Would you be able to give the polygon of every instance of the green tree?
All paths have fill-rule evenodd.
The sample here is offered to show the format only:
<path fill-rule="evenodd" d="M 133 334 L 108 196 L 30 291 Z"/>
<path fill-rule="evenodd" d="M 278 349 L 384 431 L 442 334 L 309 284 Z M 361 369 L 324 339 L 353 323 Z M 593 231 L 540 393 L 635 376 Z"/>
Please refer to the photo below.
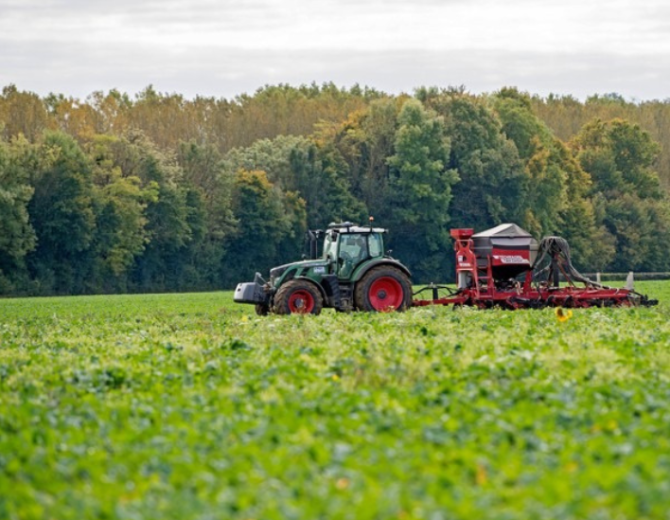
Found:
<path fill-rule="evenodd" d="M 28 204 L 35 190 L 28 183 L 29 175 L 21 157 L 30 146 L 23 138 L 19 138 L 10 145 L 0 142 L 0 294 L 11 290 L 11 280 L 17 278 L 19 273 L 23 274 L 25 256 L 35 247 L 35 233 L 29 221 Z M 3 291 L 3 278 L 5 287 Z"/>
<path fill-rule="evenodd" d="M 366 217 L 366 211 L 363 203 L 353 196 L 345 173 L 346 165 L 337 150 L 333 146 L 317 147 L 314 143 L 310 143 L 305 147 L 293 149 L 289 158 L 294 180 L 294 184 L 288 188 L 296 192 L 306 203 L 308 225 L 312 228 L 323 228 L 331 222 L 349 220 L 355 222 L 363 222 Z"/>
<path fill-rule="evenodd" d="M 666 194 L 661 190 L 658 177 L 653 167 L 660 147 L 639 126 L 619 119 L 606 122 L 597 120 L 587 124 L 571 143 L 574 154 L 584 170 L 588 172 L 593 180 L 591 191 L 597 203 L 598 212 L 602 223 L 615 240 L 616 254 L 610 257 L 609 268 L 615 270 L 641 269 L 648 270 L 667 269 L 670 264 L 667 253 L 670 246 L 670 204 Z"/>
<path fill-rule="evenodd" d="M 573 255 L 573 261 L 578 267 L 590 270 L 602 271 L 615 253 L 615 239 L 607 230 L 598 216 L 591 190 L 592 181 L 590 176 L 580 165 L 566 145 L 556 141 L 556 151 L 560 156 L 560 162 L 566 173 L 566 189 L 567 203 L 564 209 L 560 212 L 561 226 L 560 234 L 568 238 Z"/>
<path fill-rule="evenodd" d="M 252 277 L 256 271 L 265 273 L 276 264 L 295 260 L 300 251 L 302 236 L 306 230 L 304 202 L 294 193 L 285 194 L 270 182 L 265 172 L 241 170 L 236 174 L 233 209 L 239 222 L 238 232 L 230 241 L 225 261 L 227 270 L 226 283 L 231 284 Z"/>
<path fill-rule="evenodd" d="M 522 212 L 522 225 L 535 235 L 554 234 L 560 229 L 560 214 L 567 204 L 567 176 L 558 157 L 556 147 L 561 144 L 554 139 L 550 132 L 532 112 L 529 96 L 520 93 L 516 90 L 507 88 L 500 91 L 494 99 L 494 105 L 502 123 L 505 134 L 514 142 L 525 165 L 526 173 L 525 185 L 523 191 L 524 196 L 519 201 L 519 208 Z"/>
<path fill-rule="evenodd" d="M 178 290 L 184 270 L 185 249 L 195 247 L 193 230 L 189 222 L 190 210 L 187 199 L 188 188 L 183 181 L 184 173 L 174 157 L 161 151 L 142 132 L 131 132 L 121 138 L 113 140 L 108 143 L 109 158 L 125 179 L 139 178 L 139 188 L 146 193 L 142 193 L 143 216 L 146 220 L 143 233 L 145 244 L 143 254 L 134 257 L 134 262 L 129 275 L 130 287 L 135 290 Z"/>
<path fill-rule="evenodd" d="M 365 217 L 364 205 L 353 196 L 346 175 L 347 165 L 334 147 L 328 144 L 319 145 L 312 140 L 303 137 L 281 136 L 271 140 L 266 139 L 258 141 L 248 148 L 231 150 L 226 156 L 227 171 L 236 171 L 240 169 L 266 171 L 270 182 L 276 185 L 284 192 L 294 192 L 305 201 L 307 213 L 307 221 L 310 228 L 323 227 L 334 220 L 348 219 L 358 221 Z"/>
<path fill-rule="evenodd" d="M 145 213 L 148 203 L 157 201 L 158 184 L 151 182 L 144 187 L 140 178 L 132 175 L 125 175 L 114 159 L 114 147 L 118 145 L 119 138 L 108 136 L 96 136 L 91 143 L 89 153 L 93 161 L 94 205 L 96 216 L 96 231 L 92 246 L 96 263 L 94 275 L 98 286 L 108 291 L 119 286 L 122 290 L 127 287 L 127 274 L 134 262 L 144 251 L 149 238 Z"/>
<path fill-rule="evenodd" d="M 77 143 L 68 135 L 58 132 L 47 134 L 38 149 L 40 169 L 34 171 L 31 181 L 35 193 L 28 205 L 31 223 L 37 236 L 37 248 L 27 257 L 34 276 L 40 280 L 41 291 L 53 291 L 64 294 L 85 292 L 91 271 L 90 247 L 95 231 L 95 215 L 93 206 L 92 164 Z"/>
<path fill-rule="evenodd" d="M 184 173 L 184 183 L 189 187 L 186 199 L 189 225 L 194 229 L 194 242 L 198 245 L 189 249 L 188 269 L 190 284 L 196 288 L 220 288 L 222 281 L 226 276 L 225 261 L 226 247 L 230 237 L 236 233 L 237 225 L 232 204 L 235 174 L 226 170 L 225 164 L 217 149 L 211 145 L 200 145 L 192 141 L 180 144 L 177 160 Z"/>
<path fill-rule="evenodd" d="M 460 179 L 453 187 L 453 199 L 450 207 L 451 227 L 470 227 L 480 231 L 497 225 L 503 222 L 521 222 L 523 218 L 519 201 L 525 199 L 526 173 L 514 142 L 507 138 L 503 132 L 501 123 L 485 101 L 468 94 L 459 89 L 442 90 L 432 89 L 419 89 L 416 96 L 445 119 L 445 131 L 451 142 L 449 167 L 457 171 Z"/>
<path fill-rule="evenodd" d="M 634 101 L 626 101 L 619 95 L 613 94 L 589 96 L 583 103 L 570 96 L 559 96 L 551 95 L 546 98 L 536 96 L 532 97 L 533 110 L 564 142 L 573 139 L 587 123 L 594 120 L 609 121 L 615 119 L 622 119 L 638 125 L 648 133 L 652 139 L 659 143 L 670 142 L 670 100 Z M 670 147 L 662 146 L 655 163 L 661 184 L 667 191 L 670 186 Z"/>
<path fill-rule="evenodd" d="M 448 228 L 452 186 L 458 179 L 456 172 L 447 168 L 449 157 L 449 144 L 444 134 L 444 124 L 442 118 L 426 110 L 418 100 L 409 99 L 403 106 L 398 118 L 398 125 L 394 145 L 395 153 L 387 159 L 391 169 L 390 186 L 390 204 L 384 218 L 393 231 L 393 246 L 401 259 L 409 265 L 418 280 L 446 276 L 444 259 L 451 249 L 451 242 Z"/>
<path fill-rule="evenodd" d="M 338 125 L 322 126 L 317 135 L 317 140 L 325 147 L 331 146 L 336 150 L 346 166 L 341 171 L 346 178 L 354 197 L 363 203 L 370 215 L 380 217 L 388 213 L 387 209 L 390 203 L 390 167 L 387 161 L 394 153 L 394 146 L 398 122 L 398 115 L 407 97 L 396 99 L 379 99 L 371 102 L 367 109 L 354 112 L 344 121 Z"/>
<path fill-rule="evenodd" d="M 616 119 L 606 122 L 597 119 L 586 125 L 573 142 L 580 162 L 593 178 L 595 189 L 612 197 L 618 197 L 624 194 L 633 192 L 642 198 L 660 199 L 663 195 L 654 165 L 660 151 L 659 145 L 651 139 L 650 134 L 642 130 L 639 126 L 620 119 Z"/>
<path fill-rule="evenodd" d="M 522 190 L 523 196 L 518 202 L 522 225 L 537 237 L 558 234 L 567 239 L 570 244 L 575 262 L 578 266 L 597 268 L 612 252 L 612 238 L 596 218 L 596 211 L 589 193 L 590 177 L 572 157 L 566 145 L 554 136 L 546 125 L 533 113 L 530 96 L 508 88 L 500 91 L 493 99 L 493 105 L 503 124 L 503 130 L 514 142 L 525 165 L 526 179 Z"/>

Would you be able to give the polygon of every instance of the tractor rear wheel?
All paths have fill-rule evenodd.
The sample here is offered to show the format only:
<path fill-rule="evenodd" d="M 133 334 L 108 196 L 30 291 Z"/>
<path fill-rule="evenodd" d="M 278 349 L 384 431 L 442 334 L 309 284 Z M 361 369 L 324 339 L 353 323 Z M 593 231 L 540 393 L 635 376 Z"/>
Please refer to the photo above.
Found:
<path fill-rule="evenodd" d="M 273 309 L 275 313 L 283 315 L 290 314 L 310 314 L 319 315 L 323 307 L 323 298 L 319 290 L 313 283 L 303 280 L 290 280 L 282 285 L 278 290 L 274 298 L 274 305 Z"/>
<path fill-rule="evenodd" d="M 357 284 L 355 290 L 355 303 L 358 310 L 383 312 L 404 311 L 411 305 L 411 284 L 408 276 L 399 269 L 391 266 L 384 265 L 370 269 Z"/>

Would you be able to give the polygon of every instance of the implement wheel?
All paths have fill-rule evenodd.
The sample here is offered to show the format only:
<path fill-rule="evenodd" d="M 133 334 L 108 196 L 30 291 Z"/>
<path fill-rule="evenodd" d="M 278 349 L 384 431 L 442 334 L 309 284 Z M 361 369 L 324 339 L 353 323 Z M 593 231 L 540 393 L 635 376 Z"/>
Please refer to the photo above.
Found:
<path fill-rule="evenodd" d="M 411 305 L 412 294 L 410 281 L 407 275 L 397 268 L 390 266 L 379 266 L 368 271 L 357 284 L 355 290 L 355 300 L 356 308 L 360 310 L 381 312 L 404 311 Z"/>
<path fill-rule="evenodd" d="M 273 309 L 275 313 L 284 315 L 289 314 L 312 314 L 317 315 L 321 312 L 323 305 L 323 299 L 319 290 L 313 283 L 303 280 L 290 280 L 282 285 L 278 290 L 274 298 L 274 305 Z"/>

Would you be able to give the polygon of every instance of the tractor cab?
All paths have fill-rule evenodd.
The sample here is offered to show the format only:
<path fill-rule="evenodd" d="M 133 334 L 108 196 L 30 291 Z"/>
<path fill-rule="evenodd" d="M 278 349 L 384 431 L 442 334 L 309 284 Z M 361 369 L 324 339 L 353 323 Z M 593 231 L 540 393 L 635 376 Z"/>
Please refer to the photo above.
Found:
<path fill-rule="evenodd" d="M 323 253 L 323 258 L 328 261 L 330 273 L 336 274 L 338 278 L 348 280 L 356 268 L 368 260 L 381 257 L 384 253 L 383 233 L 387 231 L 381 228 L 363 227 L 355 226 L 349 222 L 340 224 L 331 224 L 324 234 Z"/>

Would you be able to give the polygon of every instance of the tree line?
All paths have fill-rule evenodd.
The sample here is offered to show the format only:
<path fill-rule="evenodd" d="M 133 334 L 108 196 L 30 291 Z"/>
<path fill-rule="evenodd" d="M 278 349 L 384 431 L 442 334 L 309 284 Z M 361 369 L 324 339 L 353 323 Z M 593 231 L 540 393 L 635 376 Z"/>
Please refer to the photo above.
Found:
<path fill-rule="evenodd" d="M 577 266 L 589 270 L 670 270 L 670 205 L 666 188 L 670 174 L 661 143 L 666 144 L 669 103 L 634 104 L 614 96 L 594 97 L 583 103 L 568 97 L 541 99 L 508 87 L 487 95 L 474 95 L 461 88 L 418 88 L 413 95 L 390 95 L 358 86 L 346 89 L 329 84 L 297 87 L 278 85 L 230 100 L 203 98 L 188 100 L 176 94 L 162 94 L 149 87 L 133 98 L 116 90 L 94 93 L 83 101 L 55 94 L 43 97 L 7 85 L 0 96 L 0 295 L 203 290 L 228 288 L 272 267 L 301 257 L 304 231 L 344 220 L 364 223 L 373 214 L 378 225 L 389 228 L 392 253 L 411 268 L 416 283 L 453 279 L 452 227 L 472 227 L 479 231 L 503 222 L 516 222 L 536 236 L 561 235 L 569 241 Z"/>

